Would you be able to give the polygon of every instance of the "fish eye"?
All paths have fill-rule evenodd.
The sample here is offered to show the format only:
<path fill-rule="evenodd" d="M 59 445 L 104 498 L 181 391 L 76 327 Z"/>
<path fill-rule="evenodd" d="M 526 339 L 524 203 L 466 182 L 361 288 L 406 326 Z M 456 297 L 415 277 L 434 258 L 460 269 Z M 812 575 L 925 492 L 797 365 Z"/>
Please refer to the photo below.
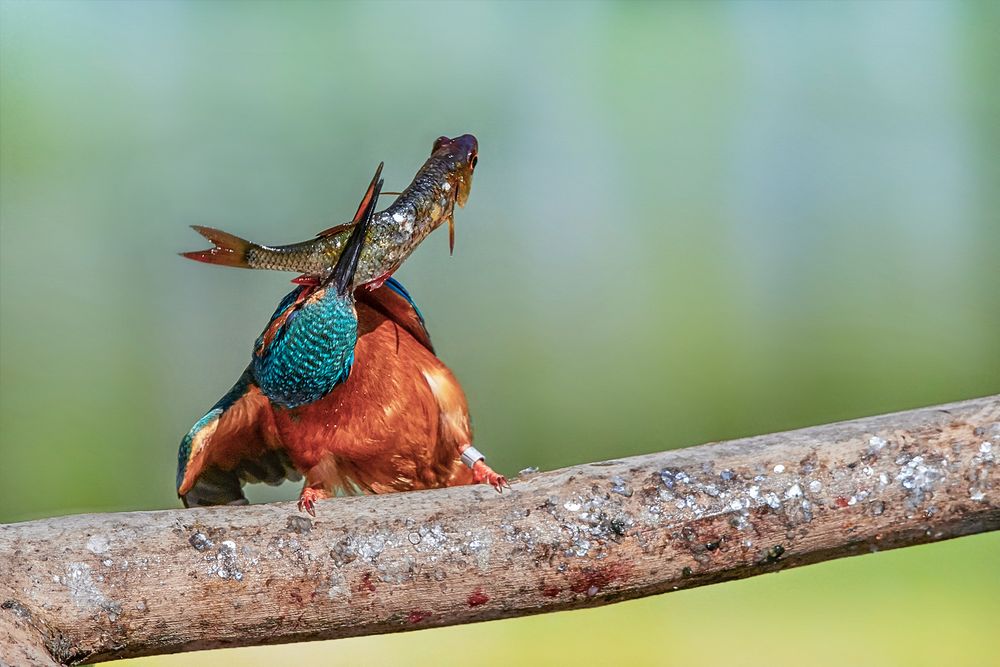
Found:
<path fill-rule="evenodd" d="M 471 168 L 475 168 L 478 162 L 478 155 L 474 153 L 471 158 Z"/>

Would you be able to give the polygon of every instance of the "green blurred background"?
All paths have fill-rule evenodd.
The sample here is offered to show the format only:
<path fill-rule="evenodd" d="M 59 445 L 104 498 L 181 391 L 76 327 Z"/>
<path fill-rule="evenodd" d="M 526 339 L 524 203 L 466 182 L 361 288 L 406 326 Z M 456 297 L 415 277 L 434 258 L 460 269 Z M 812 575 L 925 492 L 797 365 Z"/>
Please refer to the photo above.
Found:
<path fill-rule="evenodd" d="M 436 345 L 468 391 L 480 448 L 506 474 L 533 465 L 546 469 L 1000 392 L 1000 53 L 997 3 L 641 3 L 27 3 L 4 0 L 0 6 L 0 249 L 0 522 L 70 513 L 178 507 L 173 487 L 176 446 L 182 434 L 230 385 L 291 276 L 195 265 L 175 253 L 203 245 L 187 224 L 209 224 L 264 242 L 295 242 L 349 216 L 376 163 L 386 160 L 387 189 L 405 186 L 439 134 L 476 133 L 482 153 L 469 205 L 459 213 L 456 255 L 449 258 L 444 231 L 428 239 L 398 274 L 426 313 Z M 994 662 L 1000 606 L 1000 538 L 990 535 L 860 558 L 599 609 L 400 635 L 228 652 L 240 664 L 508 664 L 985 665 Z M 219 652 L 137 660 L 136 665 L 210 665 Z M 288 486 L 252 498 L 293 498 L 298 489 Z"/>

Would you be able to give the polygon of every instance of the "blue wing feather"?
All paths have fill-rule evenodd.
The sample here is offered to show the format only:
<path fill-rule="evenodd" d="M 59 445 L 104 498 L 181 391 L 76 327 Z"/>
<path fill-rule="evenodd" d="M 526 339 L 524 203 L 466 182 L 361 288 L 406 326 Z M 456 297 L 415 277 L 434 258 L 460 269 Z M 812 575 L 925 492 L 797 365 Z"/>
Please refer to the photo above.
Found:
<path fill-rule="evenodd" d="M 419 320 L 422 326 L 424 326 L 426 333 L 426 323 L 422 313 L 407 290 L 394 278 L 390 277 L 386 281 L 384 285 L 405 299 L 413 309 Z"/>

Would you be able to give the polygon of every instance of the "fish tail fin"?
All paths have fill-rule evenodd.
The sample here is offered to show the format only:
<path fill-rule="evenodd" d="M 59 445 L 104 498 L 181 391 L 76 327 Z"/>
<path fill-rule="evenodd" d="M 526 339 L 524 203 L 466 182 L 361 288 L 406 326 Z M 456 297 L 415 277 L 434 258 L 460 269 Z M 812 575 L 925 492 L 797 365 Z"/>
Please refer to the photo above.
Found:
<path fill-rule="evenodd" d="M 247 258 L 247 254 L 252 244 L 248 241 L 242 238 L 220 230 L 205 226 L 192 225 L 192 228 L 212 243 L 215 247 L 204 250 L 179 253 L 184 257 L 201 262 L 226 266 L 245 268 L 250 268 Z"/>

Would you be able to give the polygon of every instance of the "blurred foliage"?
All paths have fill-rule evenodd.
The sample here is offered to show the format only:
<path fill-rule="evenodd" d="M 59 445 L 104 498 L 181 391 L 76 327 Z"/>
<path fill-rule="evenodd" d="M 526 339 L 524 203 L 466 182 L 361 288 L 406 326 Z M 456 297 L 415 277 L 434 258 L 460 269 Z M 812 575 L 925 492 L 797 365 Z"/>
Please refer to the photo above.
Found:
<path fill-rule="evenodd" d="M 431 237 L 398 274 L 424 309 L 439 350 L 468 390 L 480 448 L 507 474 L 531 465 L 551 468 L 1000 392 L 1000 123 L 999 11 L 994 3 L 222 3 L 4 2 L 0 14 L 0 522 L 75 512 L 177 507 L 173 486 L 176 445 L 184 432 L 240 374 L 253 340 L 292 277 L 197 266 L 174 253 L 201 246 L 188 224 L 208 224 L 266 242 L 294 242 L 349 216 L 376 162 L 386 160 L 387 189 L 405 186 L 439 134 L 476 133 L 482 155 L 469 207 L 459 213 L 456 255 L 448 257 L 444 232 Z M 776 665 L 982 665 L 996 658 L 987 641 L 1000 614 L 999 538 L 982 536 L 593 610 L 395 636 L 239 651 L 241 664 L 268 664 L 295 659 L 376 664 L 586 663 Z M 212 653 L 135 661 L 142 664 L 215 664 Z M 293 497 L 297 489 L 284 487 L 254 498 Z"/>

